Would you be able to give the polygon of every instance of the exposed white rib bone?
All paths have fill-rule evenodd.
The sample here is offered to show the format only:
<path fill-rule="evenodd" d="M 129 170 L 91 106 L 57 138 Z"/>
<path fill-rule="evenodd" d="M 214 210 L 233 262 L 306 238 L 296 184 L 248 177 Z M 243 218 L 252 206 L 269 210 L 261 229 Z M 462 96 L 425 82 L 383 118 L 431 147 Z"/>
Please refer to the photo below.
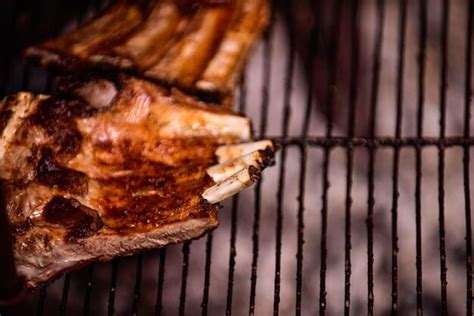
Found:
<path fill-rule="evenodd" d="M 73 93 L 87 102 L 94 107 L 99 109 L 107 107 L 117 95 L 118 91 L 114 84 L 110 81 L 103 79 L 98 79 L 90 81 L 86 81 L 74 89 L 73 88 Z"/>
<path fill-rule="evenodd" d="M 162 111 L 155 114 L 160 120 L 160 135 L 164 137 L 179 135 L 185 137 L 208 136 L 232 136 L 237 137 L 243 141 L 248 141 L 251 136 L 251 124 L 249 119 L 236 115 L 228 115 L 218 114 L 192 108 L 174 107 L 164 115 L 162 108 L 156 108 Z"/>
<path fill-rule="evenodd" d="M 209 203 L 214 204 L 223 200 L 238 193 L 247 187 L 251 185 L 256 181 L 256 177 L 251 174 L 251 168 L 247 168 L 238 172 L 230 177 L 219 183 L 205 190 L 201 197 L 205 198 Z"/>
<path fill-rule="evenodd" d="M 217 183 L 221 182 L 240 171 L 249 168 L 249 166 L 255 167 L 260 171 L 262 164 L 263 160 L 262 151 L 255 151 L 251 153 L 240 157 L 235 158 L 224 163 L 212 166 L 206 170 L 207 174 Z"/>
<path fill-rule="evenodd" d="M 218 147 L 215 153 L 218 158 L 218 161 L 220 164 L 241 156 L 246 155 L 254 151 L 263 150 L 267 148 L 274 149 L 274 146 L 271 140 L 263 140 L 261 141 L 241 144 L 231 145 L 226 145 Z"/>
<path fill-rule="evenodd" d="M 220 163 L 211 167 L 206 170 L 207 174 L 217 183 L 203 192 L 202 197 L 212 204 L 219 202 L 241 191 L 252 184 L 257 180 L 260 173 L 265 167 L 265 157 L 266 153 L 262 150 L 269 148 L 273 150 L 274 146 L 271 140 L 266 140 L 257 142 L 242 144 L 221 146 L 215 151 Z"/>

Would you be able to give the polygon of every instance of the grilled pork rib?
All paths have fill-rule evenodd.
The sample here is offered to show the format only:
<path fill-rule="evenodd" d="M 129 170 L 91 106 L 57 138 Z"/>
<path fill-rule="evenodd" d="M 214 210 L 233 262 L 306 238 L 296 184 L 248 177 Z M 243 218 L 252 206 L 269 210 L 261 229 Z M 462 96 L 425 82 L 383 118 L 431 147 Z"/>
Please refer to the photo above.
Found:
<path fill-rule="evenodd" d="M 251 142 L 250 120 L 226 109 L 218 108 L 196 101 L 174 90 L 166 90 L 140 79 L 125 78 L 117 85 L 104 79 L 86 82 L 63 83 L 62 87 L 80 98 L 63 98 L 25 93 L 6 98 L 0 105 L 0 158 L 3 163 L 0 169 L 0 176 L 4 182 L 4 196 L 7 203 L 7 213 L 12 229 L 17 270 L 31 288 L 50 281 L 65 271 L 74 269 L 94 260 L 104 260 L 199 237 L 219 224 L 216 214 L 218 202 L 238 192 L 255 181 L 261 172 L 273 159 L 274 147 L 270 141 Z"/>
<path fill-rule="evenodd" d="M 157 0 L 146 8 L 135 3 L 122 1 L 107 10 L 104 14 L 73 32 L 27 49 L 26 55 L 39 60 L 43 65 L 53 65 L 70 70 L 77 70 L 85 66 L 110 69 L 115 68 L 128 71 L 170 86 L 177 86 L 186 91 L 214 97 L 221 101 L 232 95 L 240 72 L 252 45 L 267 23 L 269 11 L 267 0 L 234 0 L 224 1 L 219 5 L 201 1 L 201 5 L 188 6 L 177 0 Z"/>

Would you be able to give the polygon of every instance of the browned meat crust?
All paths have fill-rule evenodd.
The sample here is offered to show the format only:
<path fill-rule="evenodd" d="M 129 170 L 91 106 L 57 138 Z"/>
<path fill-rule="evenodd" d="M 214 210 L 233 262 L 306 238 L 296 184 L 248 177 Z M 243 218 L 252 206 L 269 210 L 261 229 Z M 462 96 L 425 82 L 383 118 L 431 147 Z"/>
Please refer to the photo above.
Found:
<path fill-rule="evenodd" d="M 202 194 L 215 183 L 206 170 L 217 163 L 216 153 L 218 146 L 250 140 L 250 125 L 248 120 L 226 109 L 213 107 L 177 92 L 160 88 L 148 82 L 131 78 L 123 78 L 118 86 L 104 80 L 97 82 L 64 82 L 63 89 L 68 87 L 71 94 L 82 94 L 83 100 L 19 93 L 0 102 L 0 157 L 2 161 L 0 176 L 5 182 L 4 193 L 9 221 L 12 227 L 18 272 L 27 280 L 29 287 L 35 287 L 56 277 L 63 271 L 73 269 L 93 260 L 103 260 L 198 237 L 218 225 L 216 211 L 219 204 L 209 204 Z M 89 96 L 97 89 L 108 95 L 109 102 Z M 267 153 L 262 152 L 259 162 L 261 171 L 268 163 Z M 235 168 L 231 165 L 222 168 Z"/>
<path fill-rule="evenodd" d="M 203 102 L 185 93 L 214 98 L 220 105 L 230 101 L 239 75 L 252 45 L 267 23 L 269 10 L 267 0 L 159 0 L 148 2 L 137 0 L 123 0 L 106 10 L 102 15 L 73 32 L 30 48 L 25 53 L 45 65 L 59 67 L 68 71 L 78 72 L 85 68 L 99 70 L 116 68 L 163 84 L 158 86 L 150 82 L 120 74 L 112 81 L 101 78 L 82 80 L 72 77 L 60 79 L 58 87 L 67 97 L 54 97 L 21 92 L 0 102 L 0 177 L 5 183 L 4 192 L 9 220 L 13 231 L 15 253 L 18 272 L 32 288 L 50 281 L 65 271 L 74 269 L 94 260 L 104 260 L 199 237 L 218 225 L 217 214 L 218 202 L 254 183 L 263 169 L 273 161 L 274 145 L 269 141 L 239 144 L 251 140 L 250 121 L 226 108 Z"/>
<path fill-rule="evenodd" d="M 56 64 L 62 67 L 78 67 L 77 63 L 81 60 L 87 58 L 99 50 L 103 50 L 124 39 L 126 35 L 130 33 L 142 22 L 145 13 L 143 8 L 139 6 L 126 1 L 119 1 L 118 3 L 107 10 L 99 17 L 87 23 L 75 31 L 45 42 L 37 46 L 27 50 L 27 55 L 42 57 L 41 62 L 44 64 Z"/>

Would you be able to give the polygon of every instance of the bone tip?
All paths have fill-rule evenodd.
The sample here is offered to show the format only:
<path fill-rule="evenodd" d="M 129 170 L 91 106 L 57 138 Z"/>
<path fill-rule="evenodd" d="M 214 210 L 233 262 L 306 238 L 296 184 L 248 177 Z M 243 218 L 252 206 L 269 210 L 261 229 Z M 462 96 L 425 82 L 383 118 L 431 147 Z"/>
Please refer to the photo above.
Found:
<path fill-rule="evenodd" d="M 266 166 L 271 166 L 275 165 L 275 152 L 274 148 L 270 147 L 266 147 L 265 149 L 259 151 L 261 152 L 263 168 L 268 167 Z"/>
<path fill-rule="evenodd" d="M 205 191 L 201 196 L 212 204 L 219 202 L 231 196 L 240 192 L 260 179 L 261 172 L 268 166 L 274 165 L 275 150 L 276 146 L 272 141 L 268 140 L 263 141 L 238 145 L 229 145 L 234 146 L 241 147 L 239 156 L 234 154 L 227 157 L 226 161 L 214 166 L 210 167 L 207 172 L 216 183 Z M 240 167 L 242 162 L 245 162 L 245 167 L 240 170 L 239 164 L 235 164 L 235 160 L 240 160 Z M 252 161 L 248 161 L 250 154 Z M 228 174 L 231 170 L 231 175 Z M 249 152 L 247 151 L 253 149 Z"/>
<path fill-rule="evenodd" d="M 266 166 L 261 166 L 263 167 L 259 168 L 253 166 L 249 166 L 248 170 L 249 178 L 250 176 L 250 181 L 252 184 L 259 180 L 260 179 L 260 175 L 263 170 Z"/>

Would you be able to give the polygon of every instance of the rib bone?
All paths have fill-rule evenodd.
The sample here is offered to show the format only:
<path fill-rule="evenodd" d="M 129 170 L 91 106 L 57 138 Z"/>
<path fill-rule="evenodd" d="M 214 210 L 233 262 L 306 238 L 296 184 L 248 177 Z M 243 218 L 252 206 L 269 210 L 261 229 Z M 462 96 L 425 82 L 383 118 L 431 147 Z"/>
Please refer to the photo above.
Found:
<path fill-rule="evenodd" d="M 223 7 L 208 7 L 200 10 L 193 18 L 186 31 L 186 35 L 176 44 L 170 49 L 160 62 L 147 71 L 146 75 L 169 84 L 177 84 L 183 87 L 191 87 L 208 62 L 215 47 L 216 47 L 226 25 L 226 21 L 229 15 L 229 10 Z"/>
<path fill-rule="evenodd" d="M 205 190 L 202 196 L 205 199 L 210 203 L 213 204 L 217 203 L 225 199 L 238 193 L 247 187 L 253 184 L 258 178 L 254 172 L 251 166 L 250 168 L 242 170 L 221 182 Z"/>
<path fill-rule="evenodd" d="M 274 144 L 269 140 L 263 140 L 261 141 L 246 143 L 231 145 L 226 145 L 218 147 L 216 151 L 216 155 L 219 163 L 223 163 L 233 159 L 253 152 L 259 150 L 263 150 L 267 148 L 274 150 Z"/>
<path fill-rule="evenodd" d="M 144 70 L 155 64 L 165 53 L 168 50 L 174 36 L 182 31 L 187 24 L 188 20 L 182 13 L 177 4 L 172 1 L 167 0 L 163 1 L 157 1 L 148 17 L 141 27 L 124 42 L 112 48 L 111 52 L 106 52 L 102 54 L 92 56 L 88 58 L 94 62 L 110 63 L 121 68 L 128 68 L 136 66 L 139 70 Z"/>
<path fill-rule="evenodd" d="M 265 0 L 244 0 L 239 3 L 234 19 L 235 22 L 231 22 L 229 27 L 215 55 L 211 60 L 205 69 L 200 80 L 196 81 L 196 88 L 203 90 L 224 95 L 230 93 L 235 85 L 246 56 L 256 38 L 268 20 L 268 10 Z"/>
<path fill-rule="evenodd" d="M 227 178 L 238 172 L 251 166 L 261 170 L 260 166 L 263 164 L 264 156 L 262 151 L 255 151 L 251 153 L 240 157 L 238 157 L 221 164 L 215 165 L 207 169 L 207 174 L 217 183 L 221 182 Z"/>
<path fill-rule="evenodd" d="M 71 94 L 81 99 L 95 108 L 102 109 L 110 105 L 115 97 L 117 96 L 118 90 L 113 82 L 101 78 L 85 81 L 79 81 L 73 77 L 61 77 L 57 82 L 57 89 L 63 93 L 67 94 Z"/>
<path fill-rule="evenodd" d="M 247 149 L 253 147 L 259 149 L 216 165 L 209 167 L 206 171 L 209 176 L 217 183 L 205 191 L 202 196 L 211 204 L 216 203 L 238 193 L 255 182 L 259 177 L 262 170 L 272 163 L 274 154 L 273 145 L 271 141 L 262 141 L 244 144 L 239 145 Z M 221 149 L 229 146 L 220 146 Z"/>

